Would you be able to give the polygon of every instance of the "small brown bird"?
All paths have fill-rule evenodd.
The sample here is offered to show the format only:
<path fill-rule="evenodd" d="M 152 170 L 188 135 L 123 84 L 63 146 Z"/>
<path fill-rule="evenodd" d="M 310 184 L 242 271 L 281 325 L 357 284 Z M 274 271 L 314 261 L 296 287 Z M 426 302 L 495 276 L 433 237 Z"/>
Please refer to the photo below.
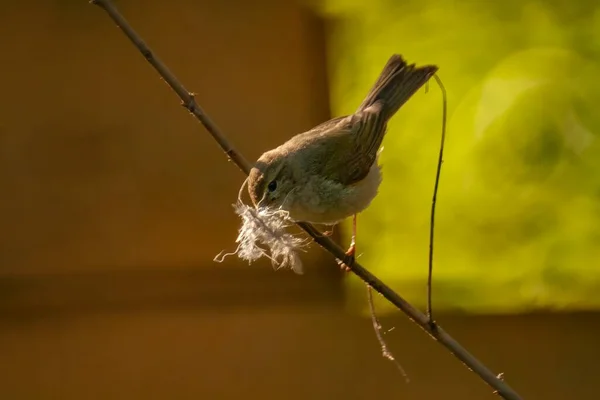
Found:
<path fill-rule="evenodd" d="M 366 98 L 354 114 L 335 118 L 325 122 L 306 132 L 296 135 L 280 146 L 263 154 L 255 164 L 249 175 L 248 188 L 252 201 L 257 208 L 281 209 L 287 211 L 291 220 L 329 225 L 333 225 L 353 215 L 353 231 L 351 244 L 346 254 L 345 265 L 353 261 L 355 252 L 356 226 L 356 214 L 364 210 L 376 196 L 381 180 L 380 168 L 377 161 L 380 146 L 386 132 L 387 122 L 411 96 L 435 74 L 438 68 L 432 65 L 417 67 L 413 64 L 408 65 L 400 55 L 392 55 Z"/>

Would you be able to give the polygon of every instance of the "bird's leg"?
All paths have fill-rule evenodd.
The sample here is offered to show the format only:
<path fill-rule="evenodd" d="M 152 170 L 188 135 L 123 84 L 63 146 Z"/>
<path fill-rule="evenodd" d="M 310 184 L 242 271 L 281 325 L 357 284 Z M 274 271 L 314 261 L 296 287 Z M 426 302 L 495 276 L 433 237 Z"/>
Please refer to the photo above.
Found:
<path fill-rule="evenodd" d="M 350 246 L 345 254 L 346 256 L 344 260 L 338 262 L 338 263 L 343 271 L 348 272 L 351 270 L 350 266 L 355 262 L 356 245 L 357 219 L 357 214 L 354 214 L 353 217 L 352 230 L 352 234 Z"/>

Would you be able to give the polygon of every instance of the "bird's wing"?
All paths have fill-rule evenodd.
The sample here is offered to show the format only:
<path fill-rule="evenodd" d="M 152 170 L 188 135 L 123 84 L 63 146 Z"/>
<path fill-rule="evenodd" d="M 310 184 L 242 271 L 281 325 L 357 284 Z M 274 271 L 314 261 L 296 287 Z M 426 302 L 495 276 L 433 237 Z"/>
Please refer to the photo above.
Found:
<path fill-rule="evenodd" d="M 322 163 L 319 167 L 322 175 L 345 185 L 350 185 L 360 181 L 366 177 L 377 156 L 386 128 L 386 122 L 376 105 L 365 110 L 346 117 L 342 117 L 329 121 L 314 128 L 312 132 L 319 132 L 319 136 L 327 138 L 329 151 L 335 149 L 335 157 L 325 155 L 321 157 Z"/>
<path fill-rule="evenodd" d="M 353 114 L 352 119 L 352 131 L 351 138 L 353 151 L 348 162 L 352 174 L 348 177 L 350 181 L 347 184 L 358 182 L 366 177 L 371 167 L 376 160 L 378 152 L 384 137 L 387 125 L 387 118 L 385 118 L 380 107 L 381 103 L 376 104 L 360 112 Z"/>

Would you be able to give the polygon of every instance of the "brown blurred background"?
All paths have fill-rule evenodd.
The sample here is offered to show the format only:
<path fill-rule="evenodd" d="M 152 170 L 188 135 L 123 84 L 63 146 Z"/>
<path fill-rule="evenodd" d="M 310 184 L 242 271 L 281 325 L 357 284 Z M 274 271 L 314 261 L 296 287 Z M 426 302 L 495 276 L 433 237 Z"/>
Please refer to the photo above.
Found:
<path fill-rule="evenodd" d="M 393 366 L 382 358 L 368 319 L 345 312 L 341 275 L 329 257 L 316 247 L 304 258 L 309 271 L 301 278 L 286 270 L 275 273 L 266 262 L 248 266 L 233 258 L 221 265 L 211 261 L 220 250 L 233 248 L 239 222 L 231 208 L 243 177 L 200 126 L 179 105 L 179 101 L 101 10 L 76 0 L 46 2 L 31 0 L 6 4 L 0 14 L 0 43 L 3 87 L 0 112 L 0 220 L 0 399 L 226 399 L 239 397 L 269 399 L 359 399 L 379 397 L 472 399 L 495 398 L 489 389 L 421 331 L 399 315 L 384 319 L 387 327 L 396 326 L 386 339 L 412 379 L 407 386 Z M 134 1 L 116 3 L 138 32 L 189 89 L 198 93 L 197 100 L 249 159 L 330 116 L 328 97 L 326 35 L 333 22 L 323 21 L 293 1 Z M 597 360 L 600 355 L 600 318 L 597 314 L 501 316 L 442 315 L 438 319 L 451 334 L 493 370 L 506 373 L 507 381 L 527 399 L 594 398 L 599 390 Z"/>

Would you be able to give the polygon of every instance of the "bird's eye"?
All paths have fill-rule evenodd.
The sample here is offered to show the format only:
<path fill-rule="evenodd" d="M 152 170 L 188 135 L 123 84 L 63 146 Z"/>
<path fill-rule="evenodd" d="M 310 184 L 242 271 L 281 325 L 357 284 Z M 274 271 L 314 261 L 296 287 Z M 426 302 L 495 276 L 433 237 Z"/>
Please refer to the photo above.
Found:
<path fill-rule="evenodd" d="M 277 183 L 274 179 L 274 181 L 272 181 L 268 184 L 268 188 L 267 186 L 269 192 L 274 192 L 277 188 Z"/>

